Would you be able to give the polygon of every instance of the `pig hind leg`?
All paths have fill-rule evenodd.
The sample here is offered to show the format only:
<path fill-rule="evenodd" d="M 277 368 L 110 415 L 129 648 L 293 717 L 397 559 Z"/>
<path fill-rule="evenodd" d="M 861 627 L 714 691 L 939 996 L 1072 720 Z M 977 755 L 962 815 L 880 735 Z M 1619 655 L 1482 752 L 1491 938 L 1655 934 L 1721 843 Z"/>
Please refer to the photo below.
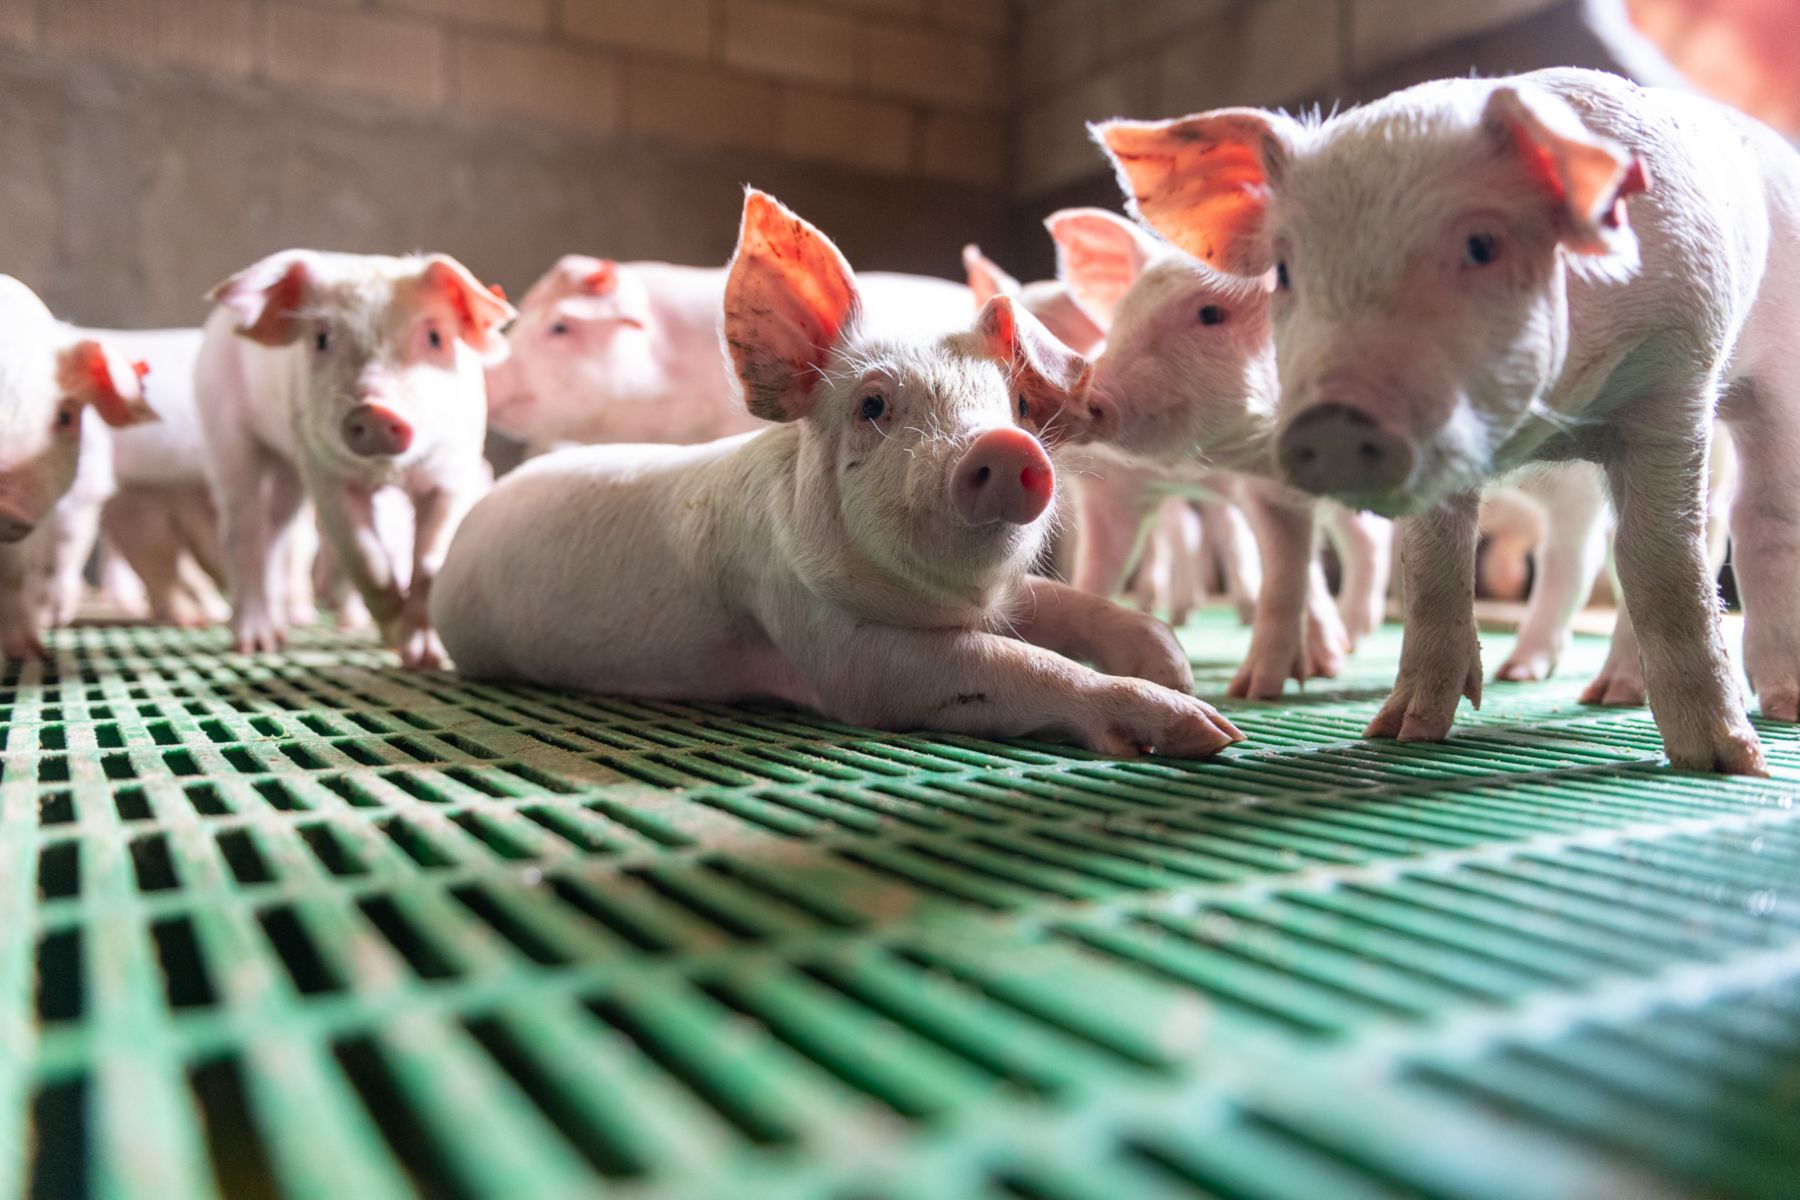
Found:
<path fill-rule="evenodd" d="M 1539 680 L 1549 677 L 1569 642 L 1571 621 L 1592 592 L 1595 580 L 1606 561 L 1607 542 L 1606 497 L 1600 474 L 1583 463 L 1554 468 L 1524 486 L 1544 503 L 1545 531 L 1537 552 L 1538 566 L 1527 609 L 1511 653 L 1496 672 L 1496 679 L 1516 681 Z"/>
<path fill-rule="evenodd" d="M 1800 475 L 1794 465 L 1800 458 L 1800 395 L 1794 394 L 1800 382 L 1800 360 L 1782 381 L 1784 390 L 1759 382 L 1734 385 L 1723 408 L 1738 454 L 1742 484 L 1731 510 L 1730 528 L 1735 576 L 1745 616 L 1744 666 L 1765 718 L 1790 722 L 1800 719 Z"/>

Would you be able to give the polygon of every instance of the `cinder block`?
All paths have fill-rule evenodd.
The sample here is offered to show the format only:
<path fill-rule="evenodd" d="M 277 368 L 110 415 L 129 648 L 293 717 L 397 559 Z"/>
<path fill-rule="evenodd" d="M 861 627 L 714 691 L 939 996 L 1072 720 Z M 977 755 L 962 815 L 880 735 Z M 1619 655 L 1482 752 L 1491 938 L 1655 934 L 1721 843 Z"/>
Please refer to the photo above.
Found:
<path fill-rule="evenodd" d="M 617 65 L 604 54 L 536 42 L 522 42 L 508 37 L 467 33 L 458 38 L 456 53 L 455 98 L 456 108 L 469 114 L 525 118 L 576 133 L 607 137 L 617 132 L 620 125 L 620 79 Z"/>
<path fill-rule="evenodd" d="M 1262 0 L 1254 4 L 1228 6 L 1216 20 L 1202 24 L 1160 54 L 1156 68 L 1158 84 L 1152 111 L 1135 115 L 1170 116 L 1229 105 L 1274 105 L 1319 97 L 1333 92 L 1340 81 L 1340 27 L 1335 19 L 1319 21 L 1318 0 Z"/>
<path fill-rule="evenodd" d="M 378 7 L 404 10 L 463 23 L 500 27 L 522 31 L 541 32 L 549 28 L 550 0 L 378 0 Z"/>
<path fill-rule="evenodd" d="M 145 65 L 169 65 L 200 69 L 225 76 L 247 76 L 254 63 L 252 7 L 246 0 L 59 0 L 45 9 L 44 41 L 48 49 L 62 53 L 97 56 Z"/>
<path fill-rule="evenodd" d="M 1554 6 L 1563 0 L 1351 0 L 1351 61 L 1353 71 L 1362 72 L 1458 38 L 1467 37 Z"/>
<path fill-rule="evenodd" d="M 777 86 L 760 80 L 744 79 L 713 69 L 677 67 L 645 62 L 627 63 L 626 126 L 633 135 L 647 141 L 675 143 L 704 148 L 727 148 L 748 152 L 769 150 L 773 147 Z"/>
<path fill-rule="evenodd" d="M 909 166 L 913 127 L 913 111 L 904 105 L 866 99 L 818 89 L 787 88 L 780 96 L 777 147 L 780 154 L 794 159 L 834 163 L 845 167 L 902 174 Z"/>
<path fill-rule="evenodd" d="M 1003 185 L 1008 162 L 1007 138 L 1010 124 L 998 114 L 940 111 L 926 114 L 922 130 L 920 170 L 929 177 L 950 180 L 996 190 Z"/>
<path fill-rule="evenodd" d="M 725 15 L 724 58 L 731 65 L 784 78 L 820 83 L 844 85 L 851 84 L 854 20 L 847 14 L 819 8 L 756 0 L 729 0 Z"/>
<path fill-rule="evenodd" d="M 292 3 L 269 4 L 265 11 L 261 52 L 262 69 L 270 79 L 286 85 L 381 100 L 416 109 L 440 107 L 446 96 L 448 49 L 442 27 L 416 18 Z"/>
<path fill-rule="evenodd" d="M 658 0 L 653 4 L 637 0 L 563 0 L 561 27 L 570 37 L 602 44 L 678 56 L 705 58 L 711 50 L 715 8 L 711 0 Z"/>
<path fill-rule="evenodd" d="M 932 106 L 988 109 L 1001 107 L 1009 94 L 1009 65 L 999 42 L 952 32 L 884 24 L 869 24 L 862 29 L 859 56 L 870 91 L 926 102 Z"/>

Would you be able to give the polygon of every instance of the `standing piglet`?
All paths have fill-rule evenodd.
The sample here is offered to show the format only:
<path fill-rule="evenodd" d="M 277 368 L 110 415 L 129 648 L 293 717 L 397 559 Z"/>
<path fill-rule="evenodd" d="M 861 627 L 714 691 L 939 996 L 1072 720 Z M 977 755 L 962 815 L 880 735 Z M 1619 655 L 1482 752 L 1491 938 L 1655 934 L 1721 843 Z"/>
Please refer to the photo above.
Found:
<path fill-rule="evenodd" d="M 1113 753 L 1211 754 L 1242 735 L 1185 690 L 1192 678 L 1184 654 L 1161 623 L 1027 573 L 1053 522 L 1054 471 L 1036 432 L 1053 440 L 1074 423 L 1070 396 L 1087 367 L 1006 297 L 993 299 L 964 333 L 890 340 L 862 315 L 858 282 L 832 242 L 764 193 L 749 191 L 724 298 L 724 337 L 749 410 L 777 427 L 693 447 L 617 446 L 561 450 L 512 473 L 473 511 L 453 544 L 431 613 L 463 673 L 641 696 L 732 701 L 768 696 L 819 709 L 836 718 L 879 727 L 951 730 L 989 736 L 1054 735 Z M 1134 679 L 1099 674 L 1062 655 L 1075 654 Z"/>
<path fill-rule="evenodd" d="M 485 365 L 506 352 L 499 329 L 515 312 L 449 256 L 382 257 L 290 250 L 270 256 L 223 281 L 208 297 L 220 305 L 207 322 L 195 386 L 232 594 L 232 629 L 240 651 L 277 650 L 285 635 L 283 539 L 305 495 L 309 494 L 339 563 L 373 615 L 385 640 L 410 668 L 438 665 L 443 654 L 428 621 L 428 593 L 455 527 L 490 481 L 482 450 L 486 418 Z M 416 512 L 410 583 L 403 589 L 373 518 L 373 494 L 386 487 L 402 488 Z"/>
<path fill-rule="evenodd" d="M 110 445 L 104 425 L 125 426 L 154 417 L 145 403 L 136 366 L 93 338 L 70 337 L 30 288 L 10 276 L 0 276 L 0 653 L 11 658 L 45 655 L 40 623 L 46 605 L 37 591 L 49 583 L 56 543 L 68 540 L 68 523 L 57 510 L 82 476 L 103 481 L 110 478 Z M 99 502 L 84 492 L 74 501 L 84 513 Z"/>
<path fill-rule="evenodd" d="M 1406 518 L 1402 554 L 1409 613 L 1398 682 L 1369 735 L 1432 740 L 1446 737 L 1460 696 L 1478 700 L 1482 671 L 1471 603 L 1477 503 L 1482 482 L 1532 460 L 1589 459 L 1604 468 L 1617 516 L 1615 564 L 1638 636 L 1649 699 L 1670 760 L 1679 767 L 1755 774 L 1765 768 L 1723 646 L 1705 544 L 1707 461 L 1715 413 L 1728 424 L 1740 450 L 1742 487 L 1731 523 L 1746 618 L 1745 663 L 1767 718 L 1793 722 L 1800 713 L 1800 432 L 1800 156 L 1765 127 L 1711 102 L 1594 72 L 1559 70 L 1500 80 L 1459 79 L 1421 85 L 1311 127 L 1263 110 L 1226 110 L 1159 124 L 1116 122 L 1099 129 L 1144 220 L 1198 256 L 1239 274 L 1275 277 L 1273 319 L 1281 386 L 1276 454 L 1285 478 L 1305 489 Z"/>

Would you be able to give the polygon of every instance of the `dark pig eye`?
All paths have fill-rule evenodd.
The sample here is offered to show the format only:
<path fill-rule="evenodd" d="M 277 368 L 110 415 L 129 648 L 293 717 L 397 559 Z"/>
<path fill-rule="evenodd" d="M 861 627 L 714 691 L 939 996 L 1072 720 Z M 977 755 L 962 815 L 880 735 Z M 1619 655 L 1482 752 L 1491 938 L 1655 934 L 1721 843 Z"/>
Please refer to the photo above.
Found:
<path fill-rule="evenodd" d="M 562 336 L 569 333 L 570 328 L 566 322 L 558 321 L 549 327 L 549 332 L 555 336 Z"/>
<path fill-rule="evenodd" d="M 67 429 L 73 426 L 75 419 L 75 409 L 66 405 L 59 408 L 56 415 L 56 425 L 58 429 Z"/>
<path fill-rule="evenodd" d="M 1465 245 L 1465 260 L 1469 265 L 1478 266 L 1488 265 L 1495 261 L 1499 253 L 1498 239 L 1494 235 L 1487 233 L 1477 233 L 1469 236 Z"/>
<path fill-rule="evenodd" d="M 431 348 L 436 349 L 441 349 L 443 344 L 442 338 L 440 332 L 436 329 L 431 329 L 428 334 L 428 341 Z"/>
<path fill-rule="evenodd" d="M 1022 393 L 1018 396 L 1018 413 L 1020 418 L 1024 419 L 1028 418 L 1029 412 L 1027 397 Z"/>
<path fill-rule="evenodd" d="M 1222 306 L 1209 304 L 1200 309 L 1198 315 L 1199 323 L 1205 326 L 1216 326 L 1226 322 L 1228 314 Z"/>
<path fill-rule="evenodd" d="M 316 333 L 315 340 L 315 344 L 317 352 L 324 352 L 329 348 L 330 342 L 330 336 L 327 331 L 321 330 Z"/>
<path fill-rule="evenodd" d="M 1279 261 L 1276 267 L 1276 280 L 1278 289 L 1284 291 L 1290 290 L 1291 284 L 1287 264 L 1283 261 Z"/>
<path fill-rule="evenodd" d="M 860 414 L 863 419 L 874 421 L 879 420 L 886 411 L 886 400 L 878 394 L 869 394 L 862 399 L 860 407 Z"/>

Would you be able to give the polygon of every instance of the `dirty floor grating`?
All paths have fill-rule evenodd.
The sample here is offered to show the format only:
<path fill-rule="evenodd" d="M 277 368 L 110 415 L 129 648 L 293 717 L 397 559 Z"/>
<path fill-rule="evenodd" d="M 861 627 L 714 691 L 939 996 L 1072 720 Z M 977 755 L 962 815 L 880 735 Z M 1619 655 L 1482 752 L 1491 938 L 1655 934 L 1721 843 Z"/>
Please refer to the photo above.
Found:
<path fill-rule="evenodd" d="M 1399 633 L 1385 631 L 1335 686 L 1229 712 L 1254 740 L 1211 763 L 1116 762 L 1057 747 L 871 733 L 791 712 L 613 700 L 399 673 L 366 642 L 313 631 L 280 659 L 226 654 L 223 633 L 98 626 L 58 634 L 53 664 L 7 667 L 0 691 L 0 1195 L 144 1197 L 626 1196 L 870 1200 L 1203 1198 L 1796 1196 L 1800 1188 L 1800 737 L 1766 724 L 1774 780 L 1684 777 L 1661 768 L 1648 714 L 1581 708 L 1572 700 L 1604 646 L 1581 640 L 1555 682 L 1500 686 L 1442 747 L 1365 743 L 1356 736 L 1391 679 Z M 1207 694 L 1221 692 L 1246 638 L 1221 614 L 1184 631 Z"/>

